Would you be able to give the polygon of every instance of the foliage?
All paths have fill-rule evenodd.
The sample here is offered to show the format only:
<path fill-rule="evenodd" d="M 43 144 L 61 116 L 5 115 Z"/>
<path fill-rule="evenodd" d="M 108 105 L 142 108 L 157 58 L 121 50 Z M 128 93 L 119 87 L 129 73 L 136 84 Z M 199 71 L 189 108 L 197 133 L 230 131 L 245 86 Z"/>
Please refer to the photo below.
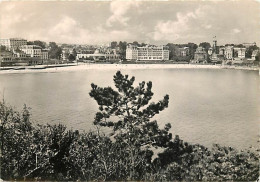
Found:
<path fill-rule="evenodd" d="M 50 42 L 49 44 L 50 50 L 49 51 L 49 55 L 51 59 L 59 59 L 61 55 L 62 51 L 63 50 L 59 47 L 58 46 L 55 42 Z"/>
<path fill-rule="evenodd" d="M 117 42 L 116 41 L 112 41 L 114 42 L 110 42 L 112 43 L 110 44 L 112 49 L 115 49 L 117 46 Z"/>
<path fill-rule="evenodd" d="M 199 47 L 203 47 L 206 51 L 206 53 L 211 46 L 210 43 L 206 42 L 203 42 L 199 44 Z"/>
<path fill-rule="evenodd" d="M 43 48 L 44 49 L 45 49 L 47 44 L 45 44 L 47 43 L 39 40 L 34 40 L 36 41 L 29 41 L 28 40 L 27 45 L 37 45 Z"/>
<path fill-rule="evenodd" d="M 176 136 L 174 140 L 164 152 L 158 154 L 159 157 L 154 161 L 155 168 L 154 173 L 149 177 L 152 179 L 158 181 L 202 181 L 225 181 L 229 180 L 242 181 L 253 181 L 257 179 L 259 175 L 259 171 L 258 160 L 259 156 L 257 153 L 250 151 L 238 151 L 231 147 L 223 147 L 214 143 L 212 150 L 201 145 L 191 145 L 181 140 Z"/>
<path fill-rule="evenodd" d="M 73 61 L 77 58 L 72 54 L 69 54 L 68 59 L 71 63 Z"/>
<path fill-rule="evenodd" d="M 258 65 L 260 65 L 260 52 L 259 50 L 255 58 L 255 63 Z"/>
<path fill-rule="evenodd" d="M 251 58 L 252 54 L 254 50 L 259 50 L 259 48 L 255 45 L 251 46 L 250 47 L 246 49 L 245 56 L 247 58 Z"/>
<path fill-rule="evenodd" d="M 152 145 L 161 147 L 166 146 L 172 136 L 168 132 L 171 127 L 170 124 L 165 125 L 164 129 L 160 130 L 157 121 L 151 121 L 152 118 L 161 111 L 168 107 L 169 96 L 165 95 L 163 100 L 156 103 L 153 102 L 149 104 L 149 102 L 152 98 L 153 94 L 152 90 L 152 82 L 148 82 L 146 85 L 144 81 L 136 87 L 133 86 L 135 79 L 134 77 L 128 79 L 128 75 L 122 75 L 119 70 L 114 77 L 114 81 L 117 92 L 110 87 L 101 88 L 92 83 L 91 85 L 92 89 L 89 95 L 94 98 L 98 103 L 100 112 L 97 112 L 94 122 L 95 125 L 109 127 L 113 128 L 113 133 L 110 135 L 114 135 L 116 141 L 126 146 L 126 152 L 128 151 L 131 158 L 130 163 L 130 179 L 134 179 L 134 174 L 138 172 L 135 169 L 137 160 L 135 158 L 134 153 L 141 151 L 141 147 L 149 148 Z"/>
<path fill-rule="evenodd" d="M 6 51 L 6 46 L 0 45 L 0 53 L 2 51 Z"/>
<path fill-rule="evenodd" d="M 0 103 L 1 137 L 1 176 L 3 179 L 12 180 L 16 179 L 20 180 L 25 179 L 31 179 L 40 177 L 46 179 L 55 180 L 59 180 L 60 174 L 64 175 L 69 166 L 66 159 L 65 159 L 68 154 L 69 147 L 74 137 L 74 132 L 70 131 L 66 131 L 66 127 L 59 125 L 49 126 L 51 125 L 43 125 L 33 126 L 30 120 L 30 114 L 28 108 L 25 106 L 21 114 L 10 107 L 6 106 L 4 103 Z"/>
<path fill-rule="evenodd" d="M 127 42 L 123 41 L 125 42 L 120 41 L 118 45 L 119 49 L 120 59 L 125 59 L 126 52 Z"/>
<path fill-rule="evenodd" d="M 178 56 L 178 50 L 179 48 L 188 47 L 189 49 L 189 55 L 188 60 L 193 58 L 194 56 L 194 54 L 198 46 L 196 46 L 198 45 L 194 43 L 182 44 L 178 44 L 168 43 L 167 45 L 169 49 L 169 59 L 172 60 L 176 60 L 183 59 L 183 58 Z"/>
<path fill-rule="evenodd" d="M 148 82 L 146 85 L 144 81 L 134 88 L 133 85 L 135 78 L 128 78 L 128 75 L 122 75 L 119 70 L 114 77 L 115 88 L 116 87 L 118 91 L 116 91 L 109 87 L 102 88 L 92 83 L 91 85 L 92 89 L 89 95 L 94 98 L 98 102 L 100 112 L 97 112 L 94 123 L 96 125 L 110 127 L 116 132 L 115 137 L 120 137 L 120 139 L 124 138 L 128 142 L 141 142 L 137 145 L 141 146 L 150 143 L 155 145 L 159 145 L 160 140 L 158 138 L 165 136 L 170 128 L 170 124 L 165 125 L 165 130 L 159 130 L 158 125 L 156 121 L 151 121 L 152 118 L 161 111 L 168 107 L 169 97 L 168 95 L 165 95 L 163 100 L 156 103 L 153 102 L 148 105 L 149 101 L 151 100 L 153 95 L 152 88 L 152 82 Z M 139 137 L 140 141 L 136 141 L 137 137 Z"/>

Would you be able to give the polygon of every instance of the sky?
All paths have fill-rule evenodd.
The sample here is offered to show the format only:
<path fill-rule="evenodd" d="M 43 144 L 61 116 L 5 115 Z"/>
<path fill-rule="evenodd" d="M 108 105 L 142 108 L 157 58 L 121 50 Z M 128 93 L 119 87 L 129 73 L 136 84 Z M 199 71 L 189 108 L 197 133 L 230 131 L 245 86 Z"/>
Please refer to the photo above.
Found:
<path fill-rule="evenodd" d="M 112 41 L 124 41 L 131 42 L 135 41 L 159 45 L 170 43 L 174 43 L 178 44 L 191 42 L 195 43 L 206 42 L 212 43 L 213 36 L 217 36 L 218 44 L 234 43 L 255 42 L 260 46 L 260 1 L 247 0 L 235 1 L 218 1 L 213 1 L 19 1 L 4 1 L 0 2 L 0 38 L 7 38 L 18 37 L 30 40 L 40 40 L 48 42 L 53 41 L 59 43 L 86 44 L 106 44 Z"/>

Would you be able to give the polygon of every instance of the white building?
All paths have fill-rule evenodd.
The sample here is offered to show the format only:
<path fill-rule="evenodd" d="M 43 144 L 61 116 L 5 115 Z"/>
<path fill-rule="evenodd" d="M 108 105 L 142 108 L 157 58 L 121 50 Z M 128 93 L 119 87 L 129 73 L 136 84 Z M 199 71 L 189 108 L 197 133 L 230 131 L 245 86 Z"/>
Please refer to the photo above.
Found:
<path fill-rule="evenodd" d="M 234 52 L 236 52 L 236 55 L 237 57 L 242 59 L 246 57 L 245 56 L 246 48 L 234 48 Z"/>
<path fill-rule="evenodd" d="M 129 44 L 127 47 L 126 52 L 126 59 L 129 60 L 138 60 L 138 50 L 136 45 Z"/>
<path fill-rule="evenodd" d="M 224 51 L 225 58 L 229 60 L 233 59 L 233 46 L 229 46 L 225 47 L 225 53 Z"/>
<path fill-rule="evenodd" d="M 35 45 L 24 45 L 20 47 L 23 52 L 29 57 L 38 58 L 44 60 L 48 59 L 49 58 L 48 54 L 48 50 L 42 49 L 42 47 Z"/>
<path fill-rule="evenodd" d="M 41 58 L 42 60 L 46 60 L 49 59 L 48 50 L 44 49 L 42 49 L 41 54 Z"/>
<path fill-rule="evenodd" d="M 21 47 L 21 46 L 26 45 L 27 45 L 27 40 L 20 38 L 10 38 L 8 39 L 0 39 L 0 45 L 6 46 L 5 47 L 9 50 L 14 50 Z"/>
<path fill-rule="evenodd" d="M 115 49 L 110 49 L 104 50 L 96 49 L 94 53 L 93 54 L 79 53 L 77 54 L 76 59 L 79 60 L 86 60 L 94 58 L 92 59 L 96 60 L 118 60 L 120 59 L 120 55 L 117 53 Z"/>
<path fill-rule="evenodd" d="M 38 58 L 36 57 L 41 57 L 41 52 L 42 48 L 40 46 L 34 45 L 23 45 L 25 46 L 21 46 L 21 50 L 25 53 L 30 57 L 34 57 Z"/>
<path fill-rule="evenodd" d="M 127 60 L 131 60 L 150 61 L 156 60 L 159 61 L 165 60 L 169 60 L 169 51 L 167 47 L 165 46 L 152 46 L 138 47 L 130 44 L 127 46 L 126 53 L 126 58 Z"/>

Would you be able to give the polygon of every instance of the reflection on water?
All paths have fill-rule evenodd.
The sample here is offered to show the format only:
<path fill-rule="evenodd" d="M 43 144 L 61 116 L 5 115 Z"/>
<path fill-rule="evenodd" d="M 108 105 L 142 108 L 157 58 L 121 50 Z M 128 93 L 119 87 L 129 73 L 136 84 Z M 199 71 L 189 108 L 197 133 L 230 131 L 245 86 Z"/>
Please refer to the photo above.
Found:
<path fill-rule="evenodd" d="M 210 146 L 214 143 L 219 143 L 223 145 L 228 145 L 240 148 L 244 148 L 257 145 L 257 137 L 259 129 L 260 107 L 260 95 L 259 84 L 260 78 L 257 71 L 234 70 L 188 69 L 160 69 L 156 70 L 123 70 L 123 74 L 127 74 L 135 76 L 137 82 L 144 81 L 153 81 L 154 101 L 162 99 L 165 94 L 170 94 L 170 103 L 168 108 L 155 118 L 159 121 L 160 125 L 170 122 L 172 126 L 173 135 L 177 134 L 186 141 L 194 143 L 198 143 Z M 2 97 L 4 91 L 4 96 L 9 104 L 21 109 L 25 103 L 32 108 L 32 118 L 38 123 L 61 123 L 65 124 L 70 128 L 84 130 L 93 129 L 92 121 L 98 108 L 94 100 L 89 97 L 90 85 L 93 82 L 101 86 L 110 86 L 113 84 L 112 77 L 116 71 L 108 70 L 89 70 L 85 71 L 73 72 L 49 73 L 9 74 L 0 75 L 0 94 Z"/>

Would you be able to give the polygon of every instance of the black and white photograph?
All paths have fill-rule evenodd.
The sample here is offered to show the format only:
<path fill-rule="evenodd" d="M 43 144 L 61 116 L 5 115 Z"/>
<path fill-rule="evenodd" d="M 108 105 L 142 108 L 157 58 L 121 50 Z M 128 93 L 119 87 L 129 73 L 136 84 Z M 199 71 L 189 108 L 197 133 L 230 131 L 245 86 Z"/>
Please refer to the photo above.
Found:
<path fill-rule="evenodd" d="M 77 1 L 39 0 L 0 0 L 0 174 L 0 181 L 231 181 L 259 181 L 260 167 L 260 45 L 260 0 L 81 0 Z"/>

